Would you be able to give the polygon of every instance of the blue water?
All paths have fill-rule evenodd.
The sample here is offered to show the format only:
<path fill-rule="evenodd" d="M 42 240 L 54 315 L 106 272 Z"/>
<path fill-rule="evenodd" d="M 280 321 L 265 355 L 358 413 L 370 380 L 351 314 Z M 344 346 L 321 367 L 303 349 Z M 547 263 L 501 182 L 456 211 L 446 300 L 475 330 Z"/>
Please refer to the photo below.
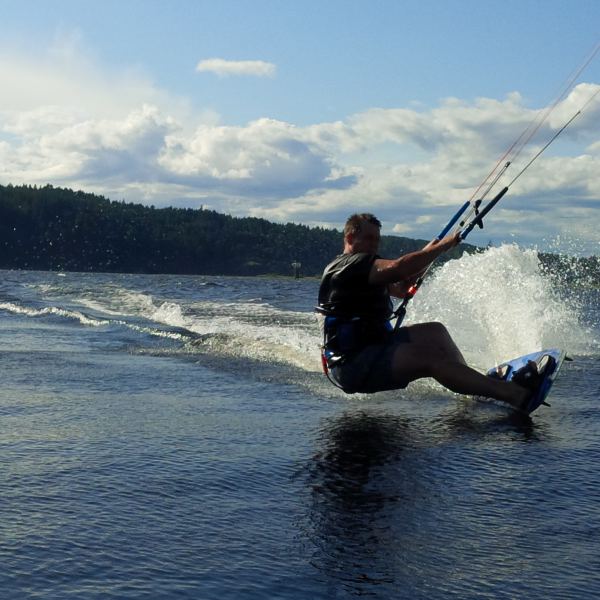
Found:
<path fill-rule="evenodd" d="M 312 312 L 318 281 L 282 279 L 3 272 L 0 287 L 0 356 L 3 372 L 0 400 L 2 468 L 0 482 L 0 598 L 302 599 L 329 598 L 595 598 L 600 596 L 600 450 L 598 289 L 583 291 L 567 307 L 555 286 L 547 284 L 528 252 L 504 248 L 443 268 L 415 300 L 409 316 L 414 322 L 440 314 L 472 363 L 482 368 L 545 344 L 567 346 L 576 361 L 565 365 L 549 399 L 553 407 L 540 409 L 531 419 L 516 417 L 504 407 L 456 396 L 425 380 L 404 390 L 368 396 L 345 396 L 330 385 L 318 370 L 319 327 Z M 522 287 L 535 290 L 522 297 L 479 274 L 491 256 L 518 274 Z M 466 273 L 474 285 L 465 299 L 452 294 Z M 536 302 L 546 306 L 546 317 L 540 317 Z"/>

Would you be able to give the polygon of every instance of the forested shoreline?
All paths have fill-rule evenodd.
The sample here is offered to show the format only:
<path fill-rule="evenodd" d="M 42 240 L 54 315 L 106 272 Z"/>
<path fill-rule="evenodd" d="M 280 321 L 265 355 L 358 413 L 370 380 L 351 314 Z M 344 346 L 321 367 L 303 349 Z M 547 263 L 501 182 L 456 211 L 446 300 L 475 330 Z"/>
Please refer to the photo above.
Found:
<path fill-rule="evenodd" d="M 342 233 L 336 230 L 293 224 L 276 224 L 260 218 L 238 218 L 205 209 L 159 208 L 111 200 L 101 196 L 63 188 L 9 185 L 0 187 L 0 268 L 11 269 L 223 275 L 293 275 L 292 263 L 301 263 L 300 274 L 307 276 L 319 275 L 327 262 L 342 249 Z M 419 248 L 425 241 L 386 235 L 382 241 L 381 254 L 392 256 Z M 459 255 L 464 249 L 457 249 L 455 256 Z"/>
<path fill-rule="evenodd" d="M 293 264 L 300 263 L 299 272 L 305 276 L 318 276 L 330 259 L 341 251 L 342 235 L 340 231 L 291 223 L 279 224 L 253 217 L 239 218 L 205 209 L 173 208 L 158 208 L 108 199 L 94 194 L 48 185 L 41 187 L 0 185 L 0 268 L 4 269 L 97 272 L 197 274 L 204 275 L 292 275 L 295 271 Z M 383 236 L 380 251 L 383 256 L 396 256 L 422 247 L 425 241 L 395 236 Z M 588 274 L 586 280 L 600 280 L 600 262 L 596 256 L 588 259 L 569 259 L 570 271 Z M 474 246 L 463 244 L 443 257 L 448 260 L 478 249 Z M 563 259 L 549 254 L 541 254 L 540 258 L 546 266 L 555 271 Z"/>

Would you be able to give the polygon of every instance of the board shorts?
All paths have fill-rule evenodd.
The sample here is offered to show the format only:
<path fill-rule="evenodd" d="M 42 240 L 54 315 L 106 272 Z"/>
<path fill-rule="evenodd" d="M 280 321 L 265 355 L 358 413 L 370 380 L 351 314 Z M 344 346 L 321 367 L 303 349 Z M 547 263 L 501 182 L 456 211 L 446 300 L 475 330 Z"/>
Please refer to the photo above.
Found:
<path fill-rule="evenodd" d="M 342 388 L 347 393 L 372 393 L 382 391 L 406 388 L 410 381 L 393 377 L 392 361 L 397 347 L 410 342 L 410 334 L 407 327 L 400 327 L 385 343 L 369 345 L 345 359 L 341 365 L 331 368 L 330 373 L 332 377 Z"/>

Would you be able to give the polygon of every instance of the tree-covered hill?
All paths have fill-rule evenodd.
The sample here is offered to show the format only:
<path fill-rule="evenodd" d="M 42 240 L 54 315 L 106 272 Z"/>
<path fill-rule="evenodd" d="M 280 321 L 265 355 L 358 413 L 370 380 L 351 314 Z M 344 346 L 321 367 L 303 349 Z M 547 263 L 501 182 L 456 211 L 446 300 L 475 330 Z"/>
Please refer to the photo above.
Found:
<path fill-rule="evenodd" d="M 260 218 L 236 218 L 213 211 L 171 208 L 157 208 L 110 200 L 100 196 L 64 188 L 0 185 L 0 268 L 49 270 L 240 275 L 273 274 L 291 275 L 291 263 L 300 261 L 302 275 L 319 275 L 326 263 L 342 249 L 342 236 L 339 231 L 293 224 L 276 224 Z M 385 256 L 395 256 L 422 246 L 424 241 L 388 236 L 382 240 L 381 253 Z"/>

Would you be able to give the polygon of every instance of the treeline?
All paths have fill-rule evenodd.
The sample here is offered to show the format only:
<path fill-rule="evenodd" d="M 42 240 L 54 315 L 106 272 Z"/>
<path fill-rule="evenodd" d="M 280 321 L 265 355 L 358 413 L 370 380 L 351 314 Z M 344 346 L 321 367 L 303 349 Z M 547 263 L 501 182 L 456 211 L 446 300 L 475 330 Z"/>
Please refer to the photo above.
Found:
<path fill-rule="evenodd" d="M 100 196 L 64 188 L 0 185 L 0 268 L 47 270 L 147 273 L 249 275 L 270 274 L 291 275 L 293 262 L 300 262 L 302 275 L 319 275 L 327 262 L 342 250 L 342 234 L 338 231 L 288 223 L 284 225 L 257 218 L 236 218 L 210 210 L 170 208 L 157 208 L 111 200 Z M 382 240 L 381 255 L 396 256 L 423 246 L 424 241 L 386 235 Z M 466 248 L 460 247 L 449 257 L 460 255 Z"/>
<path fill-rule="evenodd" d="M 546 253 L 539 253 L 539 259 L 545 274 L 552 278 L 558 287 L 566 291 L 583 288 L 598 288 L 600 285 L 600 257 L 594 256 L 586 258 L 552 254 Z"/>

